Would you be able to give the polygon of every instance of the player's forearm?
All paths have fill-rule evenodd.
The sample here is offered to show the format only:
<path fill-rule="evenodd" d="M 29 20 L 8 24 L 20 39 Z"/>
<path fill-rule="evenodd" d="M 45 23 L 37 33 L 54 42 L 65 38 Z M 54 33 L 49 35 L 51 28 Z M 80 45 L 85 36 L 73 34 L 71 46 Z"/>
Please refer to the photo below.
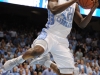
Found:
<path fill-rule="evenodd" d="M 54 15 L 60 13 L 66 9 L 78 0 L 71 0 L 63 4 L 54 6 L 51 10 L 51 11 Z"/>
<path fill-rule="evenodd" d="M 84 18 L 82 19 L 80 24 L 82 28 L 85 28 L 88 24 L 90 21 L 92 17 L 92 15 L 97 7 L 99 6 L 99 4 L 98 0 L 96 0 L 96 2 L 94 6 L 91 10 L 89 14 Z"/>
<path fill-rule="evenodd" d="M 81 20 L 80 24 L 81 28 L 85 28 L 88 24 L 90 21 L 92 17 L 92 15 L 94 11 L 94 10 L 90 12 L 86 17 Z"/>

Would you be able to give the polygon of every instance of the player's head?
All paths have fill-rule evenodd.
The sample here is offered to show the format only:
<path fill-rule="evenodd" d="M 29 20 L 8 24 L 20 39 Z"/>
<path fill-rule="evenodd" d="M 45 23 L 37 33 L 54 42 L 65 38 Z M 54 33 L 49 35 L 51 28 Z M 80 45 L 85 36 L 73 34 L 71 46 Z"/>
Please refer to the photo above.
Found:
<path fill-rule="evenodd" d="M 76 68 L 78 65 L 78 63 L 76 61 L 74 65 L 75 65 Z"/>

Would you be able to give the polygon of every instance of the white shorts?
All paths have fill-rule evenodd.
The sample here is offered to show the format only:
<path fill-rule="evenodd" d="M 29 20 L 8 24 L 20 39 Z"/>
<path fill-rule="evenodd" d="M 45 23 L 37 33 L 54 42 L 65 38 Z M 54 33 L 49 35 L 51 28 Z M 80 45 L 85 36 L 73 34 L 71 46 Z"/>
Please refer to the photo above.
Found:
<path fill-rule="evenodd" d="M 44 55 L 48 53 L 48 52 L 52 52 L 50 53 L 53 55 L 54 61 L 56 62 L 58 69 L 59 67 L 60 73 L 65 74 L 72 74 L 74 69 L 74 61 L 73 56 L 71 52 L 68 47 L 69 47 L 69 43 L 67 39 L 68 38 L 63 38 L 50 33 L 45 32 L 41 32 L 41 33 L 33 43 L 33 46 L 39 45 L 43 47 L 45 51 L 42 55 Z"/>

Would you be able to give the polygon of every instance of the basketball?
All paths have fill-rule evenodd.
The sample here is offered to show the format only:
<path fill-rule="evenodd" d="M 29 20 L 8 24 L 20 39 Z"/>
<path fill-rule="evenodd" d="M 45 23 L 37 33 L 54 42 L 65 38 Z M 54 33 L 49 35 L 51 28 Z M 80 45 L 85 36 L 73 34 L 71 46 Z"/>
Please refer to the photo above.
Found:
<path fill-rule="evenodd" d="M 85 9 L 90 9 L 94 6 L 95 0 L 79 0 L 79 2 L 78 2 L 81 7 Z"/>

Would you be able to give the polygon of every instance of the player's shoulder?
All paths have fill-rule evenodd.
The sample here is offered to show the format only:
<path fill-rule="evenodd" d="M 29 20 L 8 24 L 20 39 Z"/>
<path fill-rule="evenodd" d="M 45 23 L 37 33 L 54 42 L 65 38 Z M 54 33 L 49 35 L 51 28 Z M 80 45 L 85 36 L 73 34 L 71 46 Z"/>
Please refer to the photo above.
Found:
<path fill-rule="evenodd" d="M 79 10 L 79 4 L 77 2 L 76 5 L 75 9 L 78 10 Z"/>
<path fill-rule="evenodd" d="M 77 2 L 75 4 L 76 7 L 79 6 Z"/>

